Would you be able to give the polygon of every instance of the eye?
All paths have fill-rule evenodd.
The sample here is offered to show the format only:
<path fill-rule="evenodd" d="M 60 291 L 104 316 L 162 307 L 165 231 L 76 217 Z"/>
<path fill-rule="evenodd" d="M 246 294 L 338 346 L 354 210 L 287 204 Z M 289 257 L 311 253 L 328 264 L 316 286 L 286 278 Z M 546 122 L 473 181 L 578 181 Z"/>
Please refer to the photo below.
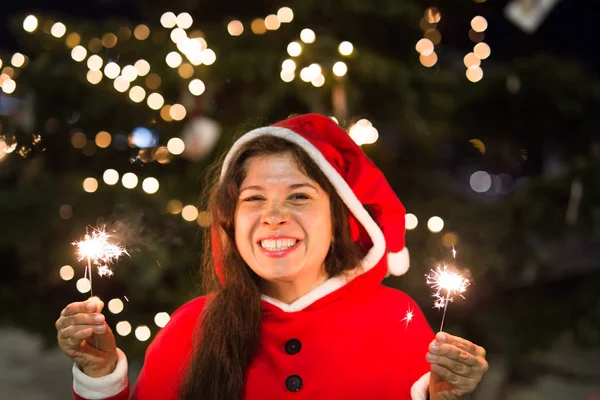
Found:
<path fill-rule="evenodd" d="M 256 201 L 264 200 L 264 198 L 260 196 L 256 195 L 254 196 L 249 197 L 244 200 L 245 201 L 249 202 Z"/>
<path fill-rule="evenodd" d="M 308 195 L 300 193 L 297 193 L 290 196 L 290 199 L 295 200 L 307 200 L 311 198 Z"/>

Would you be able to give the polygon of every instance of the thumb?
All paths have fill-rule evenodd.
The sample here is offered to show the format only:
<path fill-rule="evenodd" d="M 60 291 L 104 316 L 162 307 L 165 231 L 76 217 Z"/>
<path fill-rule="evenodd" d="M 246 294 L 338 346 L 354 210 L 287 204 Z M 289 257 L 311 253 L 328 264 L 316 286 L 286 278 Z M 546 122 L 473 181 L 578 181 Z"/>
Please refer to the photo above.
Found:
<path fill-rule="evenodd" d="M 94 297 L 90 297 L 87 302 L 88 302 L 88 310 L 92 312 L 96 312 L 98 313 L 102 312 L 104 306 L 104 302 L 99 298 L 95 296 Z M 95 308 L 90 308 L 90 304 L 95 306 Z"/>

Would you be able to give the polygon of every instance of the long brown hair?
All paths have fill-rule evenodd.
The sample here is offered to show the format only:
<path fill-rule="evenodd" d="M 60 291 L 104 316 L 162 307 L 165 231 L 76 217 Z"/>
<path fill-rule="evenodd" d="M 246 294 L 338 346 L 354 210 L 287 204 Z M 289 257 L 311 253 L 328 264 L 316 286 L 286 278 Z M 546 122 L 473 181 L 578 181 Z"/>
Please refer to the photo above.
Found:
<path fill-rule="evenodd" d="M 259 346 L 262 316 L 259 283 L 260 279 L 248 266 L 242 258 L 235 244 L 234 219 L 240 186 L 245 177 L 249 161 L 254 157 L 281 154 L 291 154 L 299 170 L 322 187 L 329 194 L 334 241 L 325 260 L 325 272 L 331 277 L 359 266 L 362 252 L 353 241 L 350 232 L 347 208 L 321 170 L 302 148 L 287 140 L 271 136 L 261 136 L 245 144 L 237 151 L 223 180 L 219 183 L 220 161 L 212 171 L 212 183 L 207 208 L 212 217 L 213 228 L 221 231 L 221 255 L 219 261 L 212 258 L 210 233 L 205 234 L 204 259 L 201 277 L 207 293 L 211 293 L 212 300 L 208 302 L 200 318 L 201 324 L 196 336 L 190 363 L 180 389 L 180 398 L 184 400 L 238 400 L 242 398 L 245 381 L 245 373 Z M 216 272 L 215 261 L 223 267 L 222 283 Z"/>

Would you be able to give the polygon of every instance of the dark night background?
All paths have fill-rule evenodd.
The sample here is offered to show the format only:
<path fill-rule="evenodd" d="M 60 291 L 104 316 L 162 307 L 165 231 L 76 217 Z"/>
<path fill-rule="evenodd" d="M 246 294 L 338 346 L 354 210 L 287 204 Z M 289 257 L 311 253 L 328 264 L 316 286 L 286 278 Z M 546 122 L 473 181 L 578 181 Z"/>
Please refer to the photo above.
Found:
<path fill-rule="evenodd" d="M 422 307 L 435 330 L 442 316 L 433 304 L 424 276 L 437 263 L 451 260 L 452 245 L 458 250 L 456 264 L 471 272 L 473 283 L 463 299 L 450 303 L 444 329 L 486 347 L 491 369 L 473 398 L 489 400 L 561 399 L 600 400 L 600 124 L 600 60 L 597 3 L 581 0 L 559 0 L 535 32 L 525 32 L 503 13 L 509 1 L 329 0 L 275 1 L 109 0 L 41 2 L 24 0 L 5 2 L 0 6 L 0 74 L 12 74 L 17 90 L 0 94 L 0 302 L 0 386 L 7 399 L 62 399 L 70 396 L 70 361 L 56 350 L 54 322 L 65 304 L 87 298 L 75 286 L 85 267 L 76 258 L 72 243 L 82 237 L 88 226 L 106 225 L 115 230 L 131 256 L 120 259 L 113 278 L 94 278 L 93 292 L 105 300 L 122 299 L 125 308 L 118 314 L 105 311 L 110 325 L 127 320 L 134 329 L 145 324 L 156 335 L 155 313 L 169 312 L 199 293 L 195 276 L 199 263 L 203 215 L 195 216 L 207 166 L 230 145 L 236 135 L 297 113 L 318 112 L 338 117 L 340 125 L 348 129 L 364 117 L 378 130 L 379 140 L 362 148 L 379 165 L 409 211 L 419 219 L 417 227 L 406 232 L 412 267 L 407 276 L 387 278 L 384 283 L 410 293 Z M 165 105 L 183 104 L 187 112 L 182 121 L 169 121 L 168 110 L 151 110 L 145 102 L 134 103 L 105 76 L 97 85 L 86 81 L 87 63 L 73 61 L 67 39 L 75 31 L 84 46 L 112 31 L 119 37 L 116 45 L 96 48 L 103 60 L 124 66 L 145 58 L 160 77 L 160 87 L 149 89 L 147 76 L 132 83 L 163 94 Z M 191 14 L 190 37 L 202 36 L 217 56 L 215 64 L 191 67 L 194 77 L 164 63 L 166 54 L 178 50 L 159 20 L 166 11 Z M 314 62 L 322 65 L 326 83 L 318 88 L 298 78 L 287 84 L 279 77 L 288 46 L 307 27 L 316 33 L 316 43 L 303 45 L 302 55 L 293 58 L 300 69 Z M 480 14 L 489 24 L 481 39 L 491 47 L 491 57 L 481 61 L 483 80 L 469 82 L 462 59 L 476 45 L 469 33 L 471 19 Z M 251 21 L 273 14 L 286 5 L 294 10 L 294 21 L 259 36 L 250 30 Z M 441 42 L 434 47 L 439 61 L 429 69 L 421 64 L 415 46 L 426 28 L 441 33 Z M 138 340 L 133 332 L 117 337 L 118 345 L 129 355 L 133 381 L 149 341 Z M 102 181 L 106 169 L 135 174 L 140 183 L 132 190 Z M 58 39 L 43 31 L 48 21 L 65 23 L 67 33 Z M 171 138 L 181 138 L 187 147 L 182 155 L 170 154 L 164 147 Z M 227 23 L 235 18 L 244 24 L 244 33 L 237 38 L 227 34 Z M 190 94 L 187 82 L 195 78 L 203 80 L 207 90 L 197 97 Z M 161 185 L 154 195 L 143 192 L 142 180 L 154 176 Z M 23 19 L 33 13 L 40 23 L 33 34 L 23 31 Z M 149 26 L 151 36 L 141 41 L 130 34 L 139 23 Z M 333 77 L 330 66 L 344 60 L 349 72 L 342 78 Z M 431 216 L 441 216 L 445 225 L 440 232 L 429 231 L 427 221 Z M 336 51 L 340 41 L 351 41 L 355 51 L 346 58 Z M 15 51 L 28 56 L 24 67 L 9 67 Z M 151 143 L 141 144 L 132 132 L 143 128 L 151 134 Z M 438 23 L 424 23 L 429 7 L 436 7 L 441 17 Z M 70 280 L 61 279 L 60 269 L 69 264 L 76 275 Z M 111 144 L 104 147 L 96 133 L 108 131 Z M 96 178 L 98 187 L 85 192 L 84 179 Z M 181 217 L 184 204 L 192 214 L 190 223 Z M 546 1 L 530 0 L 533 12 Z"/>

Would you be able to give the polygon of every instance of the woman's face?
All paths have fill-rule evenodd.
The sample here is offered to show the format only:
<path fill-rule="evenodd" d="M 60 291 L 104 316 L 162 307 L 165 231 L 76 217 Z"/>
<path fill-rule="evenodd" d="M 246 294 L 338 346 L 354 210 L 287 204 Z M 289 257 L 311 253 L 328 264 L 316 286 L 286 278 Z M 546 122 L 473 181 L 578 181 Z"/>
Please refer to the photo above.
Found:
<path fill-rule="evenodd" d="M 258 157 L 248 160 L 246 177 L 242 183 L 235 216 L 235 241 L 242 258 L 257 275 L 270 282 L 300 282 L 303 286 L 322 281 L 325 274 L 324 261 L 332 241 L 332 228 L 329 196 L 318 184 L 310 179 L 298 169 L 292 156 L 288 153 Z"/>

